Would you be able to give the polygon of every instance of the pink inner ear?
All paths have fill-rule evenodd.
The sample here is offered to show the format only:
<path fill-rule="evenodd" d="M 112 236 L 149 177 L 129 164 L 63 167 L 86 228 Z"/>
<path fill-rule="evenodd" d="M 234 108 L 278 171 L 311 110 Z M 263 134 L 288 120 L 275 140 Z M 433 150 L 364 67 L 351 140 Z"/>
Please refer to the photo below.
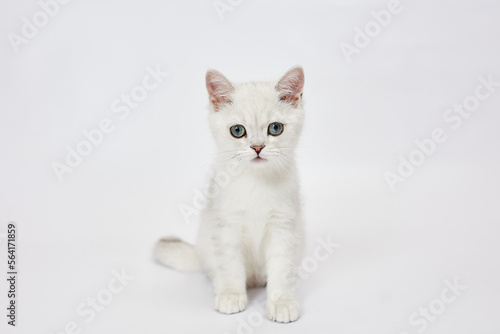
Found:
<path fill-rule="evenodd" d="M 276 86 L 277 91 L 280 93 L 280 100 L 290 103 L 295 107 L 297 106 L 299 101 L 301 97 L 304 84 L 304 75 L 302 67 L 295 67 L 291 69 L 281 78 Z"/>
<path fill-rule="evenodd" d="M 230 82 L 219 72 L 214 70 L 209 70 L 206 75 L 206 85 L 210 100 L 216 111 L 218 111 L 224 104 L 232 102 L 230 96 L 234 89 Z"/>

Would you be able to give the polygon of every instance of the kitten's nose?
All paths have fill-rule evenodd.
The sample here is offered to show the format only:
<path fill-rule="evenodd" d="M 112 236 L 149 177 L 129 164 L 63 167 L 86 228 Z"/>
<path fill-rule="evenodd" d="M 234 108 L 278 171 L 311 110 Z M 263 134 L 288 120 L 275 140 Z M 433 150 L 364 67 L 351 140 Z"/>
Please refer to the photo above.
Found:
<path fill-rule="evenodd" d="M 260 146 L 251 146 L 251 148 L 255 150 L 257 154 L 260 154 L 261 150 L 266 146 L 264 145 Z"/>

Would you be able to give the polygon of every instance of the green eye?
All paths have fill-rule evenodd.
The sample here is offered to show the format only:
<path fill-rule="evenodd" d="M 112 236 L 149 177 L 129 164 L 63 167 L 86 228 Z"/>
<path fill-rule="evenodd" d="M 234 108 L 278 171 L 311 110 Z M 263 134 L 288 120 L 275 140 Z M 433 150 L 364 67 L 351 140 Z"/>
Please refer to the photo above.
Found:
<path fill-rule="evenodd" d="M 246 131 L 244 127 L 241 125 L 233 125 L 232 127 L 231 125 L 230 131 L 231 135 L 236 138 L 240 138 L 246 135 Z"/>
<path fill-rule="evenodd" d="M 276 136 L 280 135 L 283 131 L 283 127 L 284 127 L 282 123 L 274 122 L 275 123 L 271 123 L 268 128 L 268 134 L 275 136 Z"/>

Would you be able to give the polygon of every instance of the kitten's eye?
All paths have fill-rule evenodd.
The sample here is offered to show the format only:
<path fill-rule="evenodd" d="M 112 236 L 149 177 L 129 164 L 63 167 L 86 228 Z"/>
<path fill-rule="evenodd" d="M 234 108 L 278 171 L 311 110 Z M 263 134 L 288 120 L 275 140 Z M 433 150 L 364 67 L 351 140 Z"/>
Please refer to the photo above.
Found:
<path fill-rule="evenodd" d="M 246 135 L 246 131 L 244 127 L 241 125 L 233 125 L 232 127 L 231 125 L 230 131 L 231 135 L 236 138 L 240 138 Z"/>
<path fill-rule="evenodd" d="M 276 136 L 280 135 L 283 131 L 283 125 L 282 123 L 274 122 L 275 123 L 271 123 L 268 128 L 268 134 L 275 136 Z"/>

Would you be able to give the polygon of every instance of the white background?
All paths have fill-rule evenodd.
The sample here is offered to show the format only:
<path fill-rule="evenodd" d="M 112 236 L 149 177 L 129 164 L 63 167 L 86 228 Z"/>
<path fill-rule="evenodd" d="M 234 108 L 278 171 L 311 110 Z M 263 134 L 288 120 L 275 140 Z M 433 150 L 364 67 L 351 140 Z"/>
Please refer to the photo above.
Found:
<path fill-rule="evenodd" d="M 492 0 L 401 0 L 402 12 L 348 63 L 340 48 L 342 42 L 353 44 L 356 29 L 373 20 L 370 11 L 386 8 L 389 1 L 267 1 L 261 0 L 243 1 L 220 19 L 211 1 L 87 1 L 75 0 L 67 4 L 16 53 L 9 42 L 8 32 L 20 35 L 24 17 L 30 18 L 41 9 L 35 0 L 3 1 L 0 12 L 0 95 L 0 232 L 5 233 L 8 221 L 17 222 L 19 267 L 18 326 L 11 333 L 60 333 L 71 320 L 85 333 L 353 333 L 416 334 L 423 327 L 410 324 L 409 317 L 421 307 L 437 306 L 447 279 L 468 287 L 430 323 L 425 333 L 498 333 L 500 329 L 499 207 L 500 193 L 500 87 L 456 129 L 442 119 L 445 111 L 473 94 L 481 76 L 500 81 L 500 3 Z M 192 205 L 193 189 L 202 187 L 214 152 L 206 121 L 205 71 L 213 66 L 234 81 L 276 80 L 295 63 L 304 66 L 306 77 L 304 95 L 307 119 L 299 150 L 308 245 L 309 275 L 297 289 L 304 313 L 296 323 L 285 325 L 261 319 L 259 302 L 265 298 L 265 289 L 250 290 L 251 303 L 245 312 L 229 316 L 214 312 L 211 283 L 200 274 L 181 274 L 156 264 L 152 258 L 152 247 L 159 236 L 176 235 L 193 242 L 197 227 L 196 216 L 186 223 L 179 212 L 180 204 Z M 400 155 L 406 158 L 417 149 L 413 141 L 427 139 L 435 128 L 443 128 L 448 138 L 392 193 L 383 173 L 397 171 Z M 112 120 L 116 128 L 70 173 L 66 173 L 60 183 L 52 168 L 53 161 L 64 163 L 68 149 L 85 139 L 81 131 L 95 129 L 104 117 Z M 171 73 L 124 121 L 111 111 L 111 103 L 141 83 L 148 66 Z M 89 323 L 76 312 L 77 306 L 106 288 L 114 270 L 124 270 L 135 278 Z M 318 237 L 341 244 L 324 262 L 313 259 Z M 6 282 L 2 278 L 2 305 L 6 305 Z M 5 238 L 2 242 L 2 269 L 6 263 Z M 2 329 L 7 319 L 2 311 Z"/>

